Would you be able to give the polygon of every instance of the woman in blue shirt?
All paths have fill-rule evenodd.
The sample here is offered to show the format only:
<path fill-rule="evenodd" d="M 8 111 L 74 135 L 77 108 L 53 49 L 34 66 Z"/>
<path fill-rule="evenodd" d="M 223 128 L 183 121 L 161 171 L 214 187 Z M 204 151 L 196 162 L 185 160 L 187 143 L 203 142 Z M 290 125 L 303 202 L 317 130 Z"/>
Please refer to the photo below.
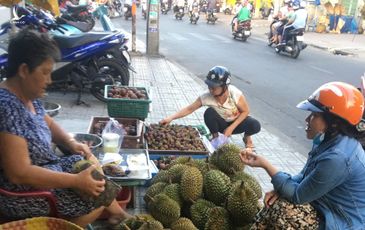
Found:
<path fill-rule="evenodd" d="M 311 204 L 321 217 L 319 225 L 321 229 L 341 230 L 350 229 L 365 229 L 365 155 L 362 147 L 358 140 L 363 134 L 359 132 L 356 125 L 360 123 L 364 110 L 364 99 L 360 91 L 351 85 L 341 82 L 331 82 L 321 86 L 306 100 L 298 104 L 297 107 L 312 112 L 306 119 L 307 125 L 306 130 L 307 138 L 313 140 L 313 148 L 309 153 L 307 162 L 301 172 L 295 176 L 279 171 L 263 157 L 248 151 L 242 151 L 241 158 L 243 162 L 253 167 L 263 167 L 271 177 L 274 190 L 266 194 L 264 200 L 265 204 L 268 208 L 280 197 L 294 204 Z"/>

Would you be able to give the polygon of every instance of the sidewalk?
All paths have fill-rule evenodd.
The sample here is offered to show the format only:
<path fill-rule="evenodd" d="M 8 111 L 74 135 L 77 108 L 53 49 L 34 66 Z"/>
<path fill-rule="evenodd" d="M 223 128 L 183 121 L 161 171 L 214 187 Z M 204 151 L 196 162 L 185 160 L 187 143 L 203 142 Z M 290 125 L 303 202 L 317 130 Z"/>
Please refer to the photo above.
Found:
<path fill-rule="evenodd" d="M 146 121 L 150 123 L 156 123 L 166 116 L 173 113 L 192 102 L 202 93 L 207 90 L 204 82 L 180 66 L 162 57 L 150 57 L 137 55 L 132 57 L 133 65 L 137 72 L 132 74 L 130 86 L 145 86 L 151 89 L 152 109 Z M 83 95 L 82 99 L 91 105 L 89 108 L 84 105 L 77 106 L 73 104 L 77 95 L 73 93 L 64 94 L 59 92 L 50 92 L 48 99 L 61 104 L 62 108 L 59 115 L 54 118 L 67 132 L 86 132 L 92 116 L 107 116 L 106 104 L 97 100 L 92 96 L 88 94 Z M 254 142 L 257 148 L 257 153 L 263 155 L 281 170 L 294 174 L 300 171 L 306 159 L 293 149 L 289 148 L 285 143 L 278 138 L 267 131 L 263 125 L 261 132 L 253 137 Z M 246 171 L 256 177 L 260 183 L 264 191 L 268 191 L 272 189 L 270 178 L 263 169 L 254 169 L 247 166 Z M 200 124 L 204 124 L 203 118 L 204 108 L 182 119 L 175 120 L 174 123 L 189 125 Z M 128 211 L 132 213 L 141 213 L 145 212 L 145 206 L 142 198 L 146 189 L 142 187 L 137 190 L 136 208 Z M 233 142 L 243 147 L 242 135 L 235 135 L 231 138 Z"/>
<path fill-rule="evenodd" d="M 318 33 L 306 31 L 304 35 L 304 39 L 307 44 L 313 47 L 328 51 L 335 54 L 344 55 L 354 56 L 365 60 L 365 34 L 344 34 L 322 33 Z M 267 34 L 269 27 L 270 23 L 268 20 L 260 19 L 253 19 L 252 21 L 253 33 L 266 38 L 265 32 Z"/>

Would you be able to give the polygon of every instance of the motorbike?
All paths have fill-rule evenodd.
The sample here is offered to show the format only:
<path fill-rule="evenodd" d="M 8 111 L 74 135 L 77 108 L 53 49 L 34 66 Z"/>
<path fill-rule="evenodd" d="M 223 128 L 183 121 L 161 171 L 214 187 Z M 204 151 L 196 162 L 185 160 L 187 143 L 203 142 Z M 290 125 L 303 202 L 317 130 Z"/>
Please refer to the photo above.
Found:
<path fill-rule="evenodd" d="M 216 10 L 214 9 L 212 10 L 208 10 L 206 17 L 208 25 L 210 23 L 215 24 L 215 23 L 217 20 L 218 19 L 216 15 Z"/>
<path fill-rule="evenodd" d="M 141 9 L 142 7 L 142 15 L 144 19 L 147 19 L 147 3 L 143 3 Z"/>
<path fill-rule="evenodd" d="M 298 57 L 302 49 L 303 50 L 307 46 L 304 42 L 303 36 L 304 32 L 304 29 L 296 29 L 289 32 L 289 38 L 285 45 L 277 45 L 275 46 L 275 50 L 277 53 L 284 52 L 289 54 L 294 59 Z"/>
<path fill-rule="evenodd" d="M 123 10 L 124 14 L 125 21 L 126 20 L 127 20 L 131 17 L 132 17 L 131 5 L 127 4 L 124 4 Z"/>
<path fill-rule="evenodd" d="M 101 101 L 105 101 L 104 94 L 105 85 L 114 84 L 125 85 L 129 85 L 129 73 L 127 68 L 121 64 L 122 57 L 122 52 L 120 52 L 120 46 L 125 46 L 127 40 L 121 32 L 108 33 L 104 32 L 98 32 L 61 35 L 65 29 L 56 22 L 51 23 L 51 20 L 41 20 L 34 15 L 29 9 L 17 6 L 17 13 L 21 13 L 20 17 L 16 16 L 13 20 L 15 25 L 20 28 L 26 26 L 30 26 L 41 31 L 46 31 L 58 30 L 61 34 L 53 34 L 53 38 L 59 46 L 62 54 L 61 61 L 57 63 L 55 69 L 52 73 L 52 84 L 50 88 L 63 89 L 63 90 L 72 89 L 76 89 L 78 93 L 76 104 L 84 103 L 81 99 L 81 95 L 85 88 L 90 90 L 91 94 Z M 0 67 L 1 79 L 6 78 L 7 54 L 5 51 L 0 57 Z"/>
<path fill-rule="evenodd" d="M 234 31 L 234 25 L 232 22 L 232 34 L 234 39 L 240 39 L 242 41 L 246 41 L 247 39 L 251 34 L 251 20 L 246 20 L 238 23 L 237 31 Z"/>
<path fill-rule="evenodd" d="M 271 24 L 270 27 L 270 31 L 268 35 L 268 46 L 270 46 L 274 45 L 275 51 L 276 53 L 280 53 L 283 52 L 289 54 L 292 58 L 296 59 L 299 55 L 301 51 L 307 47 L 307 44 L 304 43 L 304 28 L 291 30 L 288 35 L 288 40 L 285 45 L 273 44 L 271 40 L 273 35 L 271 29 L 272 24 L 275 23 L 275 19 Z"/>
<path fill-rule="evenodd" d="M 274 10 L 273 6 L 271 7 L 261 7 L 259 10 L 261 14 L 261 17 L 264 19 L 268 18 L 271 13 L 272 15 L 273 10 Z"/>
<path fill-rule="evenodd" d="M 107 2 L 108 12 L 108 16 L 112 18 L 113 17 L 121 17 L 123 15 L 123 11 L 122 2 L 119 0 L 112 0 Z"/>
<path fill-rule="evenodd" d="M 207 13 L 208 2 L 205 0 L 204 0 L 200 2 L 200 12 Z"/>
<path fill-rule="evenodd" d="M 197 24 L 197 22 L 199 19 L 199 11 L 198 6 L 194 6 L 193 5 L 192 10 L 190 13 L 190 23 L 193 24 Z"/>
<path fill-rule="evenodd" d="M 225 8 L 223 12 L 224 12 L 225 15 L 231 15 L 232 13 L 232 8 L 230 7 L 226 7 L 228 8 Z"/>
<path fill-rule="evenodd" d="M 175 18 L 179 20 L 183 20 L 182 19 L 184 15 L 184 7 L 178 7 L 176 12 L 175 13 Z"/>
<path fill-rule="evenodd" d="M 165 15 L 167 14 L 168 10 L 168 8 L 167 3 L 163 2 L 161 4 L 161 13 Z"/>
<path fill-rule="evenodd" d="M 61 9 L 62 13 L 60 17 L 67 20 L 72 21 L 78 22 L 79 21 L 89 24 L 89 27 L 93 28 L 95 24 L 95 21 L 90 10 L 90 6 L 88 5 L 76 5 L 78 6 L 72 5 L 67 5 L 69 4 L 65 5 L 66 8 L 62 10 Z"/>

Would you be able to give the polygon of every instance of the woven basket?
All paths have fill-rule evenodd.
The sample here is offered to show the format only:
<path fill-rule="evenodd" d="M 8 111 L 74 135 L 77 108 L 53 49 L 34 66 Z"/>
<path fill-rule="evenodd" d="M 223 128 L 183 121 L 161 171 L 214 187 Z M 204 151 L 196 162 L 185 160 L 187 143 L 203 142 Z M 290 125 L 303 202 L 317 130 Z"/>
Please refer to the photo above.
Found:
<path fill-rule="evenodd" d="M 30 218 L 11 222 L 0 225 L 0 230 L 81 230 L 84 228 L 79 227 L 79 226 L 67 221 L 63 219 L 54 218 L 48 217 L 36 217 L 34 218 Z"/>

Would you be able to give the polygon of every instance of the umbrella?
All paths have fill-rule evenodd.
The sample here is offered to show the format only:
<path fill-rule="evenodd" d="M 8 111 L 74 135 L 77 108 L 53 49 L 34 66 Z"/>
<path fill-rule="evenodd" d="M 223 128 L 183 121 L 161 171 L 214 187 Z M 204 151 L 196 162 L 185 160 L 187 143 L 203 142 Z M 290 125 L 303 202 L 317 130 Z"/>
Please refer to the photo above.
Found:
<path fill-rule="evenodd" d="M 17 4 L 21 2 L 23 0 L 0 0 L 0 5 L 7 7 L 12 7 L 12 6 Z"/>
<path fill-rule="evenodd" d="M 58 2 L 58 0 L 30 0 L 26 2 L 35 5 L 39 7 L 50 11 L 56 15 L 57 16 L 61 15 L 60 14 Z M 23 1 L 21 0 L 0 0 L 0 5 L 2 5 L 7 7 L 11 7 Z"/>

